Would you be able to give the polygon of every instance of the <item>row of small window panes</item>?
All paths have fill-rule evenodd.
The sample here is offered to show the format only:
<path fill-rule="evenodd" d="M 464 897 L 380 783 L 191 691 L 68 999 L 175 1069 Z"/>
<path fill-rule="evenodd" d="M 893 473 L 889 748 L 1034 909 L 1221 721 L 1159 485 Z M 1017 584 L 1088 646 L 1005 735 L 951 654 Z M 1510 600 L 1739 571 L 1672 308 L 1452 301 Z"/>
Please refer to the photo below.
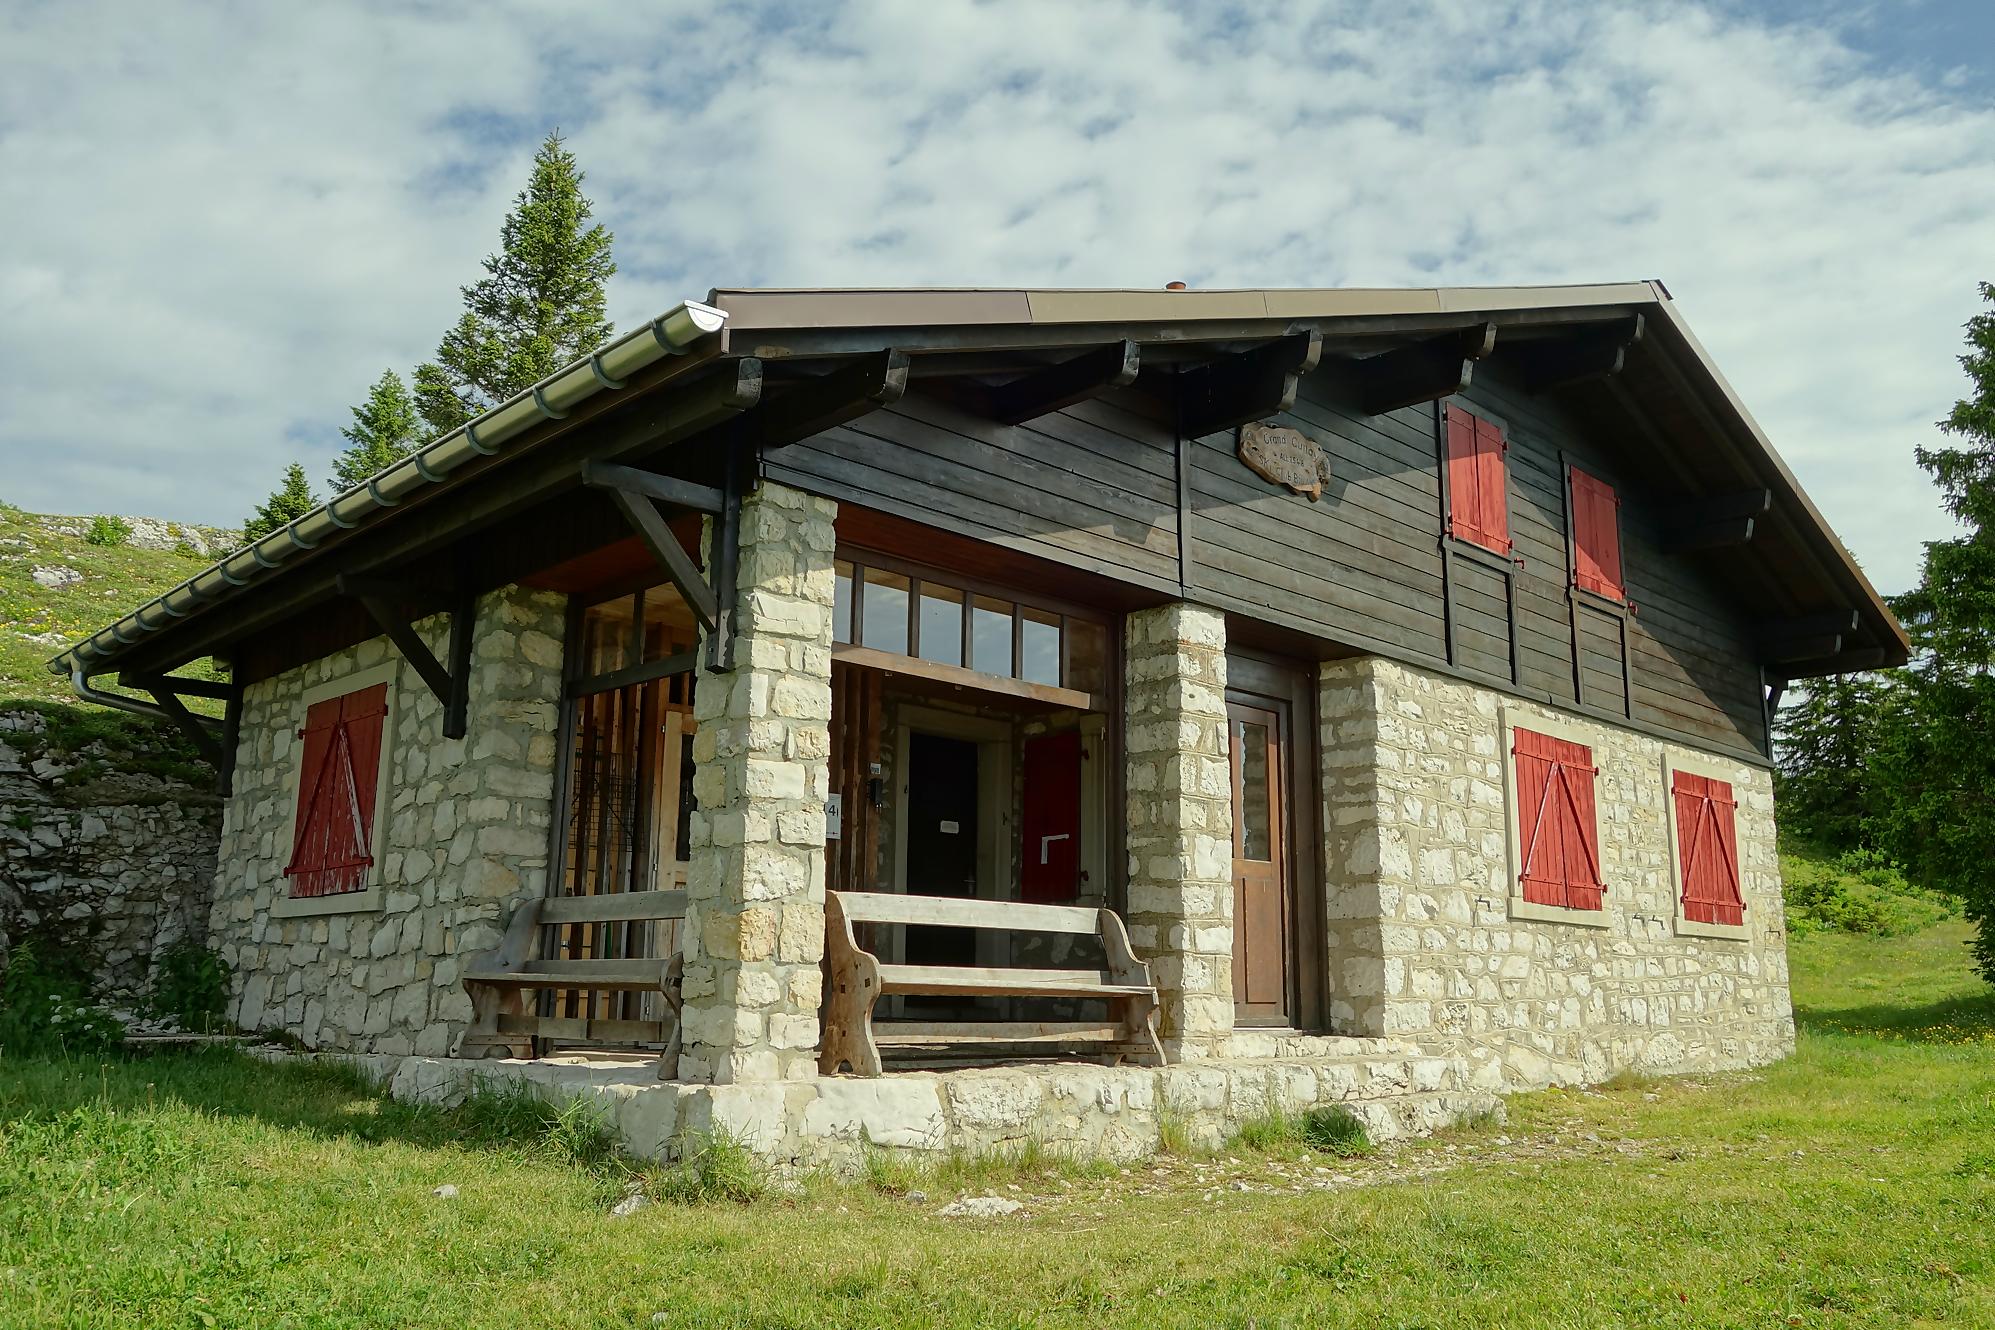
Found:
<path fill-rule="evenodd" d="M 839 641 L 999 676 L 1093 692 L 1106 687 L 1108 637 L 1105 625 L 877 568 L 865 568 L 843 560 L 836 563 L 835 639 Z"/>

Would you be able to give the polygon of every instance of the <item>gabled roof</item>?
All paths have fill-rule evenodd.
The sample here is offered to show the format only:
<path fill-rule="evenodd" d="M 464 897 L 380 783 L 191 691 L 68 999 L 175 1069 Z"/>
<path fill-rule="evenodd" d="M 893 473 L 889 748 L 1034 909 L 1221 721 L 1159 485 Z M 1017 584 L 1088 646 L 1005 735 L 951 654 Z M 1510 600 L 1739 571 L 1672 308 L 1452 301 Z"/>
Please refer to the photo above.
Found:
<path fill-rule="evenodd" d="M 1676 494 L 1722 498 L 1763 491 L 1772 497 L 1754 538 L 1754 595 L 1788 623 L 1818 623 L 1834 651 L 1783 667 L 1794 677 L 1903 663 L 1910 649 L 1904 632 L 1686 325 L 1661 282 L 1474 288 L 1185 290 L 963 289 L 715 289 L 704 304 L 688 301 L 286 527 L 234 554 L 50 660 L 51 671 L 92 676 L 119 667 L 139 649 L 153 667 L 177 654 L 175 639 L 185 640 L 187 658 L 215 648 L 215 616 L 250 585 L 281 585 L 295 571 L 402 521 L 401 504 L 535 456 L 587 397 L 664 392 L 718 358 L 757 357 L 781 375 L 891 347 L 906 352 L 930 372 L 1000 375 L 1078 349 L 1126 339 L 1142 345 L 1145 365 L 1192 362 L 1308 329 L 1321 334 L 1326 350 L 1363 357 L 1441 333 L 1494 325 L 1501 345 L 1582 337 L 1638 318 L 1641 331 L 1612 380 L 1574 387 L 1601 413 L 1642 417 Z M 689 433 L 706 418 L 691 410 L 682 424 Z"/>

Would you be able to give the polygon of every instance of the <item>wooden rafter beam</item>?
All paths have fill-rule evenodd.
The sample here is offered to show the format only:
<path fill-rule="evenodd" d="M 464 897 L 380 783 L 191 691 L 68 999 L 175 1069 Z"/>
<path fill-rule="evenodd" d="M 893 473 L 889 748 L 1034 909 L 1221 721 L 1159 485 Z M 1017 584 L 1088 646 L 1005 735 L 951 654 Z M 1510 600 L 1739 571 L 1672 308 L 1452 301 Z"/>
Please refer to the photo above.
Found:
<path fill-rule="evenodd" d="M 1665 505 L 1658 512 L 1659 521 L 1667 528 L 1687 528 L 1741 518 L 1758 518 L 1771 510 L 1771 490 L 1763 489 L 1749 489 L 1735 492 L 1679 501 Z"/>
<path fill-rule="evenodd" d="M 1761 651 L 1763 661 L 1768 664 L 1785 665 L 1823 660 L 1836 656 L 1841 652 L 1844 638 L 1840 635 L 1831 633 L 1819 637 L 1783 639 L 1763 645 Z"/>
<path fill-rule="evenodd" d="M 795 385 L 769 398 L 742 418 L 744 434 L 758 448 L 775 448 L 803 440 L 900 400 L 905 393 L 909 376 L 909 358 L 903 351 L 889 350 L 861 356 L 845 367 Z"/>
<path fill-rule="evenodd" d="M 581 473 L 584 485 L 600 488 L 618 488 L 636 492 L 654 500 L 701 513 L 717 513 L 721 511 L 724 496 L 720 489 L 621 465 L 592 461 L 583 463 Z"/>
<path fill-rule="evenodd" d="M 1528 392 L 1541 393 L 1566 385 L 1616 375 L 1622 370 L 1628 349 L 1640 341 L 1644 331 L 1643 317 L 1636 315 L 1603 328 L 1590 329 L 1570 336 L 1517 342 L 1506 348 L 1505 359 L 1514 365 Z"/>
<path fill-rule="evenodd" d="M 1661 545 L 1666 552 L 1677 553 L 1734 547 L 1749 543 L 1754 536 L 1756 519 L 1749 517 L 1734 517 L 1668 529 L 1662 534 Z"/>
<path fill-rule="evenodd" d="M 1309 331 L 1289 335 L 1237 355 L 1189 369 L 1179 375 L 1180 401 L 1180 433 L 1187 438 L 1198 438 L 1285 411 L 1294 404 L 1301 376 L 1315 369 L 1321 358 L 1321 333 Z"/>
<path fill-rule="evenodd" d="M 1791 678 L 1808 678 L 1878 669 L 1885 665 L 1886 649 L 1878 647 L 1846 650 L 1827 657 L 1815 659 L 1784 669 L 1782 673 Z"/>
<path fill-rule="evenodd" d="M 1423 340 L 1348 363 L 1345 373 L 1356 382 L 1358 401 L 1365 414 L 1376 415 L 1450 396 L 1466 389 L 1471 380 L 1474 362 L 1490 356 L 1496 345 L 1497 325 L 1485 322 L 1471 328 Z"/>
<path fill-rule="evenodd" d="M 240 687 L 228 681 L 188 679 L 169 675 L 139 673 L 127 671 L 118 676 L 120 686 L 150 692 L 163 689 L 183 697 L 191 696 L 226 701 L 239 695 Z"/>
<path fill-rule="evenodd" d="M 1757 634 L 1761 643 L 1766 645 L 1805 639 L 1818 639 L 1832 635 L 1847 635 L 1855 632 L 1860 626 L 1859 611 L 1852 609 L 1811 614 L 1785 620 L 1772 621 L 1760 626 Z"/>
<path fill-rule="evenodd" d="M 1140 367 L 1140 347 L 1133 341 L 1125 340 L 1028 373 L 987 391 L 987 414 L 1002 424 L 1017 425 L 1136 382 Z"/>

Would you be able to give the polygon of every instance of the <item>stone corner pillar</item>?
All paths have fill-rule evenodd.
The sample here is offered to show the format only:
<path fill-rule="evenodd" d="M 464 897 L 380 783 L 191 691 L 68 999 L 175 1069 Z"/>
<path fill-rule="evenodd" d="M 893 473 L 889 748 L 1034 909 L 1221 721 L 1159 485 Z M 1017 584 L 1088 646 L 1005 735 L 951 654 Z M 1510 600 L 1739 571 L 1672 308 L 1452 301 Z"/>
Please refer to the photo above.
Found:
<path fill-rule="evenodd" d="M 1221 611 L 1186 603 L 1176 603 L 1128 615 L 1125 634 L 1126 758 L 1129 929 L 1133 946 L 1148 962 L 1161 999 L 1162 1038 L 1172 1059 L 1212 1056 L 1233 1030 L 1232 813 L 1226 701 L 1226 626 Z"/>
<path fill-rule="evenodd" d="M 695 685 L 694 790 L 697 806 L 690 826 L 689 911 L 683 936 L 682 1080 L 718 1083 L 806 1079 L 816 1074 L 824 926 L 835 503 L 766 481 L 742 506 L 736 606 L 736 669 L 730 674 L 701 673 Z"/>

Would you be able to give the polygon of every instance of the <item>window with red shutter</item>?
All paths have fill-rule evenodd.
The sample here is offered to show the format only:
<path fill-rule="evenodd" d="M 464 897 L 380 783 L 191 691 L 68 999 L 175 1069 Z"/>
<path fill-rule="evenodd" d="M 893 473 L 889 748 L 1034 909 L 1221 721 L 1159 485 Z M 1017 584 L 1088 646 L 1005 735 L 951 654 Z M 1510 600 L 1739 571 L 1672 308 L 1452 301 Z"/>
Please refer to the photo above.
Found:
<path fill-rule="evenodd" d="M 1736 803 L 1730 782 L 1677 769 L 1672 774 L 1672 796 L 1675 814 L 1679 884 L 1682 917 L 1690 922 L 1714 925 L 1742 926 L 1744 913 L 1737 848 Z"/>
<path fill-rule="evenodd" d="M 1512 544 L 1508 534 L 1506 452 L 1508 446 L 1501 427 L 1452 404 L 1447 407 L 1447 481 L 1449 497 L 1448 533 L 1453 537 L 1507 556 Z"/>
<path fill-rule="evenodd" d="M 1574 553 L 1573 580 L 1578 587 L 1616 601 L 1625 600 L 1618 517 L 1620 500 L 1611 486 L 1574 466 L 1569 469 Z"/>
<path fill-rule="evenodd" d="M 293 898 L 321 897 L 365 890 L 372 862 L 373 829 L 384 725 L 387 711 L 387 686 L 384 682 L 311 704 L 301 733 L 303 744 L 292 856 L 284 872 Z"/>
<path fill-rule="evenodd" d="M 1597 773 L 1588 746 L 1519 727 L 1512 729 L 1512 755 L 1518 811 L 1519 894 L 1528 903 L 1572 910 L 1598 911 L 1603 908 L 1604 887 L 1600 872 L 1594 784 Z"/>

